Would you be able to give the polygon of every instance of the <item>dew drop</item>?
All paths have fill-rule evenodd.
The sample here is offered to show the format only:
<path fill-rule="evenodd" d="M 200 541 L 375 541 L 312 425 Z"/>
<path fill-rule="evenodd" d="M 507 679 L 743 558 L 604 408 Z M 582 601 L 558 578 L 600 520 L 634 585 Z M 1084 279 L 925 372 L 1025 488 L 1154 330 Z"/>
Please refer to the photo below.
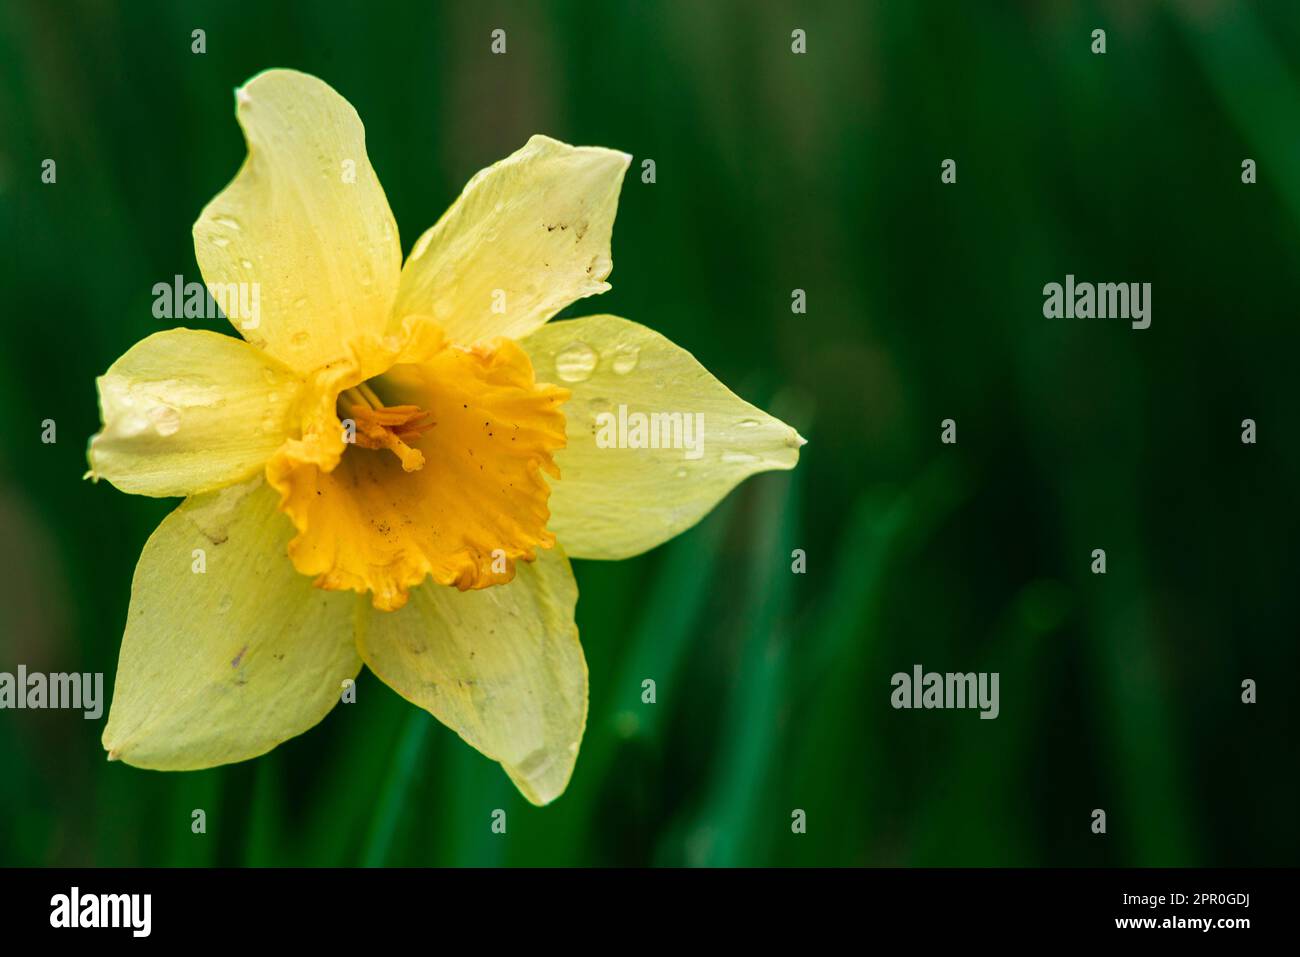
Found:
<path fill-rule="evenodd" d="M 211 241 L 214 245 L 220 248 L 227 247 L 230 242 L 229 238 L 218 236 L 212 238 Z"/>
<path fill-rule="evenodd" d="M 557 375 L 566 382 L 580 382 L 589 379 L 596 366 L 598 358 L 597 353 L 584 342 L 575 342 L 555 356 L 555 366 Z"/>
<path fill-rule="evenodd" d="M 758 426 L 759 422 L 754 419 L 743 419 L 736 423 L 738 428 L 753 428 Z"/>
<path fill-rule="evenodd" d="M 241 262 L 241 266 L 245 269 L 253 269 L 253 263 L 247 259 L 242 259 Z"/>
<path fill-rule="evenodd" d="M 759 462 L 760 460 L 759 456 L 747 453 L 735 452 L 727 452 L 722 455 L 722 461 L 726 463 L 735 464 L 749 464 Z"/>
<path fill-rule="evenodd" d="M 232 218 L 219 216 L 212 219 L 213 223 L 233 231 L 240 231 L 242 228 L 239 222 Z"/>
<path fill-rule="evenodd" d="M 685 479 L 688 475 L 688 470 L 684 467 L 676 469 L 675 476 L 680 479 Z"/>
<path fill-rule="evenodd" d="M 620 351 L 614 358 L 612 362 L 612 369 L 616 374 L 625 375 L 631 372 L 636 368 L 639 358 L 639 351 L 634 347 L 629 347 Z"/>

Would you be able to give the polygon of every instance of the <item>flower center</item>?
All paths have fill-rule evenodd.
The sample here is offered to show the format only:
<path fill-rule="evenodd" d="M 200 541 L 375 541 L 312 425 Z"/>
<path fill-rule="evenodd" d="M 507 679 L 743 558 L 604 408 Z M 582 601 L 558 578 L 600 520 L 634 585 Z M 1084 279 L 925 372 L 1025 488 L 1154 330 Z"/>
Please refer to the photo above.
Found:
<path fill-rule="evenodd" d="M 547 530 L 549 489 L 546 479 L 560 477 L 553 455 L 565 445 L 566 423 L 561 407 L 571 394 L 565 389 L 537 381 L 526 351 L 505 338 L 466 349 L 448 343 L 438 326 L 426 320 L 410 318 L 401 347 L 366 354 L 360 345 L 356 364 L 323 370 L 302 406 L 301 437 L 288 440 L 267 464 L 267 477 L 298 533 L 287 548 L 296 568 L 322 588 L 370 592 L 374 608 L 395 611 L 424 579 L 466 590 L 505 584 L 513 578 L 515 562 L 535 560 L 537 548 L 552 548 L 555 537 Z"/>
<path fill-rule="evenodd" d="M 429 414 L 415 404 L 385 406 L 369 384 L 362 383 L 341 392 L 337 403 L 340 418 L 354 422 L 354 444 L 367 449 L 387 449 L 397 456 L 406 472 L 421 470 L 425 462 L 423 453 L 407 444 L 416 440 L 424 433 L 436 425 Z"/>

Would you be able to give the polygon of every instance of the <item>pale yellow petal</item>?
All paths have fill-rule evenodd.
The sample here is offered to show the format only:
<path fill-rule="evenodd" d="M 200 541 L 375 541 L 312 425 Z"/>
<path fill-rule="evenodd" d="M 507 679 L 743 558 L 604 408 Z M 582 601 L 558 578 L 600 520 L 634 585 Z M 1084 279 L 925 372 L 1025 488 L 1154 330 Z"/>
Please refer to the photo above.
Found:
<path fill-rule="evenodd" d="M 199 769 L 255 757 L 318 723 L 341 698 L 344 680 L 355 678 L 361 666 L 353 638 L 353 616 L 360 600 L 355 595 L 321 591 L 294 570 L 284 551 L 294 528 L 276 509 L 276 495 L 259 479 L 186 501 L 162 522 L 145 546 L 136 569 L 110 713 L 102 740 L 111 757 L 139 767 L 166 770 Z"/>
<path fill-rule="evenodd" d="M 794 468 L 804 441 L 794 429 L 731 393 L 686 351 L 644 326 L 614 316 L 601 315 L 546 325 L 521 343 L 530 355 L 538 380 L 559 383 L 573 392 L 565 406 L 567 446 L 554 456 L 562 477 L 552 485 L 550 529 L 571 557 L 619 560 L 643 552 L 693 526 L 744 478 L 761 471 Z"/>
<path fill-rule="evenodd" d="M 518 562 L 515 579 L 509 584 L 467 592 L 429 583 L 411 591 L 409 603 L 394 613 L 367 609 L 358 626 L 358 646 L 368 667 L 399 694 L 433 714 L 479 751 L 500 763 L 525 797 L 534 804 L 546 804 L 563 793 L 572 772 L 587 717 L 587 671 L 574 619 L 577 590 L 567 559 L 555 549 L 541 552 L 535 562 Z"/>
<path fill-rule="evenodd" d="M 122 355 L 97 382 L 103 428 L 89 443 L 90 476 L 105 479 L 123 491 L 153 496 L 189 495 L 240 482 L 258 473 L 287 435 L 289 411 L 302 383 L 292 371 L 240 339 L 208 331 L 176 329 L 150 335 Z"/>
<path fill-rule="evenodd" d="M 236 115 L 245 135 L 249 154 L 234 181 L 206 206 L 193 228 L 196 256 L 206 282 L 219 302 L 229 303 L 218 291 L 240 283 L 257 283 L 257 316 L 243 317 L 227 306 L 226 311 L 240 334 L 297 370 L 308 371 L 349 354 L 350 344 L 362 335 L 381 336 L 397 289 L 401 260 L 398 232 L 384 193 L 367 157 L 363 125 L 352 105 L 321 80 L 296 71 L 277 69 L 261 73 L 236 92 Z"/>
<path fill-rule="evenodd" d="M 577 299 L 606 291 L 612 265 L 610 241 L 623 175 L 632 157 L 617 151 L 594 147 L 573 147 L 538 134 L 516 153 L 475 175 L 443 217 L 417 241 L 405 265 L 390 332 L 409 314 L 433 315 L 457 344 L 470 345 L 498 336 L 520 339 Z"/>

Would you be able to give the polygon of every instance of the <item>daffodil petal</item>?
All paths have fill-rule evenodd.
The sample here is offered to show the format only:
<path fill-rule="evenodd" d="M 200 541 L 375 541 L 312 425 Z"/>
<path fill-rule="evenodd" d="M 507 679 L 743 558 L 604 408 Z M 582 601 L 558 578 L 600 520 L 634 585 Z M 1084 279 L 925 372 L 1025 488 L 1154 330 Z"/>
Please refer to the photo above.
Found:
<path fill-rule="evenodd" d="M 103 428 L 89 443 L 90 476 L 105 479 L 125 492 L 156 496 L 190 495 L 240 482 L 256 474 L 287 435 L 290 408 L 301 383 L 291 370 L 239 339 L 209 331 L 175 329 L 150 335 L 122 355 L 97 382 Z"/>
<path fill-rule="evenodd" d="M 601 315 L 546 325 L 520 343 L 531 357 L 538 380 L 561 383 L 573 393 L 565 407 L 567 446 L 554 456 L 562 477 L 552 487 L 550 529 L 571 557 L 620 560 L 650 549 L 694 525 L 743 479 L 761 471 L 794 468 L 804 441 L 794 429 L 734 395 L 686 351 L 644 326 L 613 316 Z"/>
<path fill-rule="evenodd" d="M 476 174 L 444 216 L 417 241 L 404 267 L 390 332 L 408 315 L 431 315 L 440 322 L 453 342 L 469 346 L 498 335 L 518 339 L 539 327 L 572 301 L 606 291 L 612 265 L 610 241 L 623 175 L 632 157 L 617 151 L 594 147 L 574 147 L 537 134 L 521 150 Z"/>
<path fill-rule="evenodd" d="M 403 697 L 425 709 L 485 755 L 501 763 L 523 795 L 535 805 L 547 804 L 563 792 L 571 775 L 585 725 L 587 709 L 587 670 L 574 619 L 577 589 L 567 559 L 555 549 L 540 552 L 535 562 L 520 562 L 512 583 L 470 592 L 429 583 L 412 590 L 408 603 L 397 612 L 366 610 L 358 625 L 358 647 L 368 667 Z"/>
<path fill-rule="evenodd" d="M 361 666 L 352 633 L 357 596 L 319 590 L 295 571 L 284 551 L 294 528 L 277 510 L 277 497 L 261 478 L 186 501 L 162 522 L 145 546 L 136 569 L 110 713 L 102 740 L 111 757 L 135 766 L 163 770 L 200 769 L 255 757 L 318 723 L 340 699 L 345 680 L 355 678 Z"/>
<path fill-rule="evenodd" d="M 277 69 L 258 74 L 236 93 L 236 115 L 245 135 L 249 154 L 235 179 L 203 211 L 193 228 L 196 256 L 208 287 L 244 337 L 297 370 L 310 371 L 349 354 L 350 344 L 361 335 L 382 335 L 397 288 L 402 260 L 398 233 L 389 205 L 366 153 L 363 123 L 350 104 L 323 81 L 297 71 Z M 256 283 L 258 308 L 243 316 L 229 306 L 231 284 Z M 244 301 L 254 302 L 251 286 Z"/>

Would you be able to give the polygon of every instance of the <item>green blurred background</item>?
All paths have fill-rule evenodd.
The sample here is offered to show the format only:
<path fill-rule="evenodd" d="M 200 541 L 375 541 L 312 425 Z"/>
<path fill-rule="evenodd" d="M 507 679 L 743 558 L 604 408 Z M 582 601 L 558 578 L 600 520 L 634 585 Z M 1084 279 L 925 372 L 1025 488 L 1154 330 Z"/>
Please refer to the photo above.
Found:
<path fill-rule="evenodd" d="M 646 323 L 681 344 L 741 395 L 786 417 L 811 440 L 796 471 L 752 478 L 695 530 L 623 564 L 578 563 L 579 621 L 591 673 L 590 723 L 569 792 L 547 810 L 528 807 L 496 766 L 364 673 L 357 702 L 259 760 L 202 773 L 162 774 L 105 762 L 98 723 L 73 712 L 0 712 L 0 864 L 1182 865 L 1298 862 L 1297 727 L 1297 296 L 1300 286 L 1300 8 L 1295 3 L 581 2 L 92 2 L 5 0 L 0 6 L 0 406 L 0 670 L 103 671 L 111 687 L 135 559 L 149 532 L 174 505 L 83 482 L 85 440 L 98 428 L 93 377 L 161 323 L 150 315 L 154 282 L 197 278 L 189 226 L 244 158 L 231 90 L 265 67 L 290 66 L 322 76 L 357 107 L 407 249 L 476 172 L 539 133 L 634 153 L 614 234 L 613 291 L 564 313 L 612 312 Z M 938 671 L 999 671 L 1002 715 L 890 709 L 890 676 L 917 663 Z M 1042 318 L 1042 286 L 1071 272 L 1083 280 L 1152 282 L 1153 324 Z M 1089 574 L 1090 551 L 1107 549 L 1109 574 Z M 940 420 L 958 421 L 958 445 L 940 445 Z M 1240 703 L 1242 679 L 1259 681 L 1259 704 Z M 1258 420 L 1259 444 L 1240 443 L 1244 417 Z M 940 184 L 940 162 L 958 160 L 958 184 Z M 489 53 L 490 31 L 507 30 L 507 55 Z M 508 835 L 490 832 L 492 809 L 508 810 Z M 1108 811 L 1108 834 L 1090 833 L 1092 808 Z M 807 30 L 808 54 L 791 54 L 791 29 Z M 807 290 L 808 314 L 791 314 L 791 289 Z M 1241 184 L 1244 157 L 1258 161 L 1259 184 Z M 57 159 L 57 185 L 39 181 L 44 158 Z M 645 677 L 657 680 L 658 704 L 640 704 Z M 807 574 L 791 574 L 791 549 L 807 551 Z M 206 809 L 208 834 L 191 834 L 193 808 Z M 1089 52 L 1095 27 L 1107 29 L 1107 54 Z M 206 30 L 207 54 L 191 54 L 192 29 Z M 792 810 L 807 811 L 807 834 L 791 833 Z M 644 157 L 657 161 L 656 184 L 637 175 Z M 57 421 L 57 444 L 40 443 L 45 418 Z"/>

